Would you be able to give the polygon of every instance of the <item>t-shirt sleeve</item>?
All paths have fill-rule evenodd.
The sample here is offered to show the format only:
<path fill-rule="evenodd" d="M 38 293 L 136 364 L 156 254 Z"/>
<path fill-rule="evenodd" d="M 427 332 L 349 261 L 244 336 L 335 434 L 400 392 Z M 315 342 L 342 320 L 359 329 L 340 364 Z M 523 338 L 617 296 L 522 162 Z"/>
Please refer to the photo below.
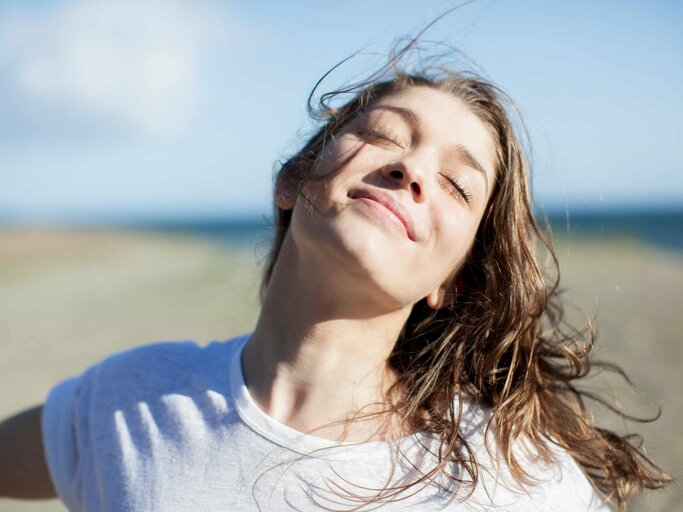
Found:
<path fill-rule="evenodd" d="M 43 442 L 50 476 L 59 497 L 69 510 L 76 510 L 78 506 L 77 492 L 74 484 L 77 475 L 78 459 L 77 442 L 76 438 L 75 405 L 82 377 L 73 377 L 62 382 L 53 388 L 49 394 L 44 407 L 41 421 Z"/>
<path fill-rule="evenodd" d="M 483 474 L 486 478 L 486 488 L 492 495 L 498 510 L 512 511 L 557 512 L 610 512 L 611 508 L 593 486 L 589 479 L 568 451 L 549 441 L 547 446 L 553 460 L 546 462 L 538 459 L 537 451 L 525 441 L 518 440 L 513 443 L 514 453 L 519 463 L 532 481 L 525 484 L 515 479 L 507 464 L 499 461 L 493 463 L 493 471 L 487 467 Z"/>
<path fill-rule="evenodd" d="M 611 508 L 591 484 L 588 478 L 570 454 L 556 446 L 550 447 L 554 451 L 557 463 L 554 467 L 546 469 L 544 476 L 548 477 L 539 487 L 537 497 L 539 501 L 545 502 L 541 510 L 562 512 L 566 511 L 587 512 L 610 512 Z"/>
<path fill-rule="evenodd" d="M 565 488 L 563 493 L 565 498 L 572 495 L 582 500 L 585 504 L 585 510 L 589 512 L 609 512 L 612 510 L 605 500 L 591 484 L 588 478 L 574 459 L 566 453 L 565 458 L 562 462 L 563 468 L 563 478 L 568 481 L 569 485 Z"/>
<path fill-rule="evenodd" d="M 136 411 L 138 401 L 155 401 L 166 392 L 185 393 L 202 374 L 193 370 L 201 352 L 194 342 L 158 342 L 111 355 L 88 369 L 82 375 L 70 378 L 56 385 L 49 393 L 44 406 L 41 422 L 43 442 L 49 472 L 58 496 L 70 511 L 91 508 L 102 499 L 110 499 L 102 494 L 117 476 L 114 455 L 118 454 L 121 435 L 115 421 L 116 411 Z"/>

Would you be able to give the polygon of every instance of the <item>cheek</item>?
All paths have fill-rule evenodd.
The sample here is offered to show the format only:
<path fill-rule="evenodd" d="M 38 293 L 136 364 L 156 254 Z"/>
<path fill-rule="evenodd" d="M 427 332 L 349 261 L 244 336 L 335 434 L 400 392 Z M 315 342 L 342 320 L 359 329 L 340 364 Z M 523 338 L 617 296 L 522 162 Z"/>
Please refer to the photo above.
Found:
<path fill-rule="evenodd" d="M 316 165 L 313 170 L 313 176 L 326 176 L 336 172 L 351 161 L 361 148 L 361 143 L 348 135 L 344 136 L 329 142 L 325 146 Z"/>
<path fill-rule="evenodd" d="M 448 276 L 463 263 L 468 253 L 474 242 L 477 228 L 477 223 L 464 212 L 461 212 L 450 215 L 444 216 L 442 221 L 438 224 L 438 239 L 436 245 L 436 253 L 435 258 L 439 261 L 443 262 L 442 270 Z"/>

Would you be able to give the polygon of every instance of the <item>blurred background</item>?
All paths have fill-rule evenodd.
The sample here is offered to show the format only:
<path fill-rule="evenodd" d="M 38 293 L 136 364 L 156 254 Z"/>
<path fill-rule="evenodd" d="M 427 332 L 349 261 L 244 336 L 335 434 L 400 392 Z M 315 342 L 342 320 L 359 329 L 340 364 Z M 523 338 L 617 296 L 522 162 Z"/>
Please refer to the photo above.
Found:
<path fill-rule="evenodd" d="M 41 402 L 54 384 L 116 351 L 159 340 L 221 340 L 251 329 L 257 317 L 260 271 L 270 238 L 272 172 L 277 162 L 294 152 L 314 126 L 304 111 L 309 90 L 328 69 L 358 49 L 365 51 L 324 80 L 322 92 L 374 70 L 396 37 L 414 33 L 456 2 L 432 1 L 261 2 L 156 0 L 4 2 L 0 3 L 0 334 L 0 418 Z M 466 4 L 430 30 L 425 39 L 452 43 L 472 61 L 469 66 L 493 79 L 516 101 L 531 137 L 534 194 L 538 215 L 550 220 L 571 315 L 579 323 L 592 316 L 598 328 L 597 357 L 620 363 L 636 384 L 636 392 L 604 374 L 591 381 L 604 392 L 617 397 L 628 412 L 651 417 L 661 407 L 661 419 L 644 425 L 597 416 L 606 426 L 644 435 L 646 451 L 676 478 L 683 474 L 683 446 L 680 440 L 683 285 L 683 159 L 681 150 L 683 5 L 678 1 L 510 2 L 488 0 Z M 683 493 L 675 484 L 666 491 L 641 497 L 630 510 L 679 511 Z M 27 502 L 0 500 L 0 511 L 64 511 L 57 501 Z"/>

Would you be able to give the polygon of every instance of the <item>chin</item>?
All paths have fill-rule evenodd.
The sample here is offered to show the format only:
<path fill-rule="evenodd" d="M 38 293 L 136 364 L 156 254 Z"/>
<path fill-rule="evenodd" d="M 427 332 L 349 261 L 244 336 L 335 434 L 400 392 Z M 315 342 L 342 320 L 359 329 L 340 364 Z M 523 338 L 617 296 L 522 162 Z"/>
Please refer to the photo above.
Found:
<path fill-rule="evenodd" d="M 364 219 L 343 219 L 337 218 L 336 221 L 301 223 L 291 226 L 293 236 L 300 251 L 308 252 L 308 257 L 321 263 L 326 272 L 348 282 L 357 282 L 380 301 L 390 303 L 394 307 L 402 307 L 414 301 L 415 297 L 407 297 L 406 292 L 415 291 L 415 269 L 409 249 L 398 235 L 381 225 L 376 225 Z M 377 293 L 371 293 L 373 288 Z"/>
<path fill-rule="evenodd" d="M 412 275 L 409 255 L 404 252 L 405 248 L 401 247 L 400 240 L 396 240 L 391 234 L 387 235 L 371 226 L 366 229 L 351 230 L 340 234 L 340 250 L 343 254 L 343 259 L 347 261 L 350 271 L 354 269 L 367 280 L 371 281 L 382 288 L 394 288 L 398 285 L 405 289 L 413 279 Z"/>

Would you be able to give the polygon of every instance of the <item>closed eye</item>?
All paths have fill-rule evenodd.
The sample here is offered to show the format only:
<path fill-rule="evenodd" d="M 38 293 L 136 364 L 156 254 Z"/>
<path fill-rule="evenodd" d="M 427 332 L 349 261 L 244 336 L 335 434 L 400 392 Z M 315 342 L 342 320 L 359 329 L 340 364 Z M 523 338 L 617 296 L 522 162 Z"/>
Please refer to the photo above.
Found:
<path fill-rule="evenodd" d="M 448 193 L 457 199 L 463 199 L 469 204 L 473 198 L 471 192 L 468 187 L 463 184 L 456 177 L 441 173 L 440 175 Z"/>
<path fill-rule="evenodd" d="M 377 142 L 381 142 L 395 145 L 403 149 L 404 145 L 399 137 L 387 133 L 383 131 L 372 128 L 366 127 L 357 132 L 360 137 L 366 140 Z"/>

